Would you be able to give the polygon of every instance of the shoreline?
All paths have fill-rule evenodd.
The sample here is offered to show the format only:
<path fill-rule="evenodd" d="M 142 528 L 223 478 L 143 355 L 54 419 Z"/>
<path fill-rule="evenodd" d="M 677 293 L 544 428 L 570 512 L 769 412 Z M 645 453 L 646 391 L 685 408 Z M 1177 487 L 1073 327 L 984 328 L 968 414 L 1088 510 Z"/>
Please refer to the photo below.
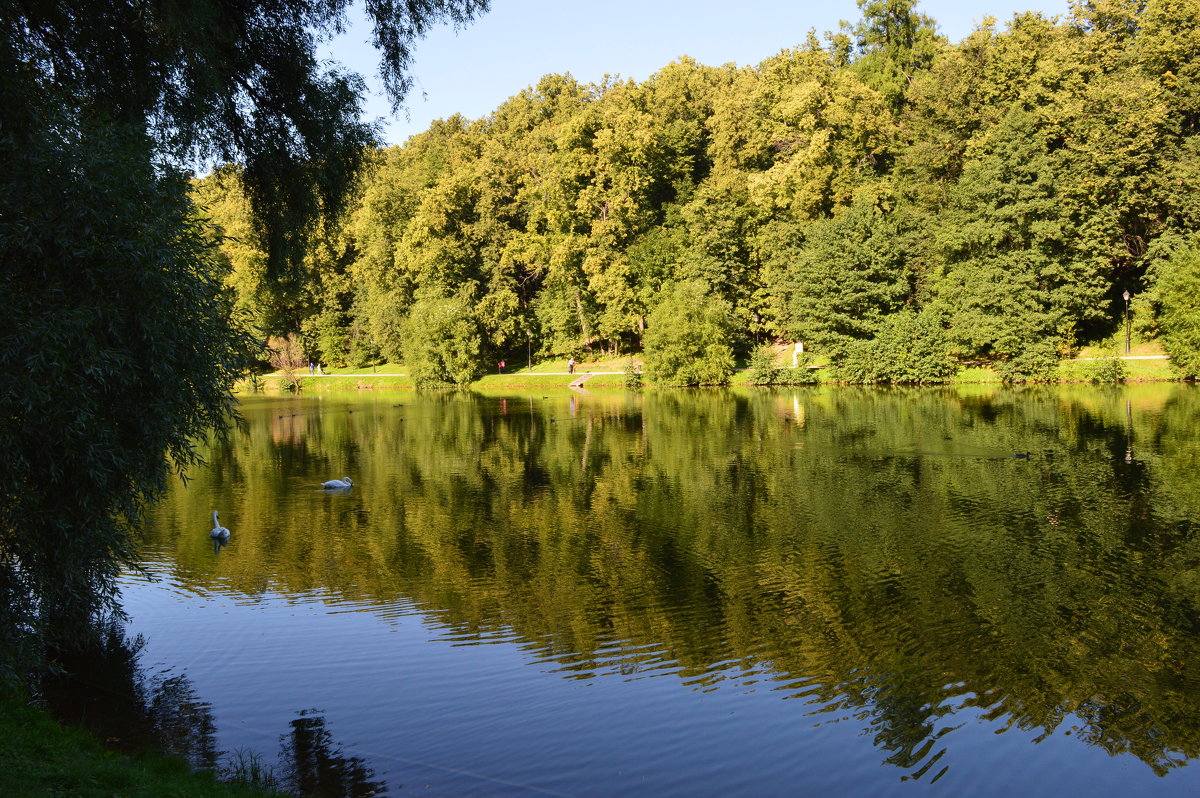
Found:
<path fill-rule="evenodd" d="M 585 391 L 594 388 L 625 388 L 625 372 L 612 370 L 610 364 L 596 364 L 596 370 L 517 371 L 503 374 L 487 374 L 464 386 L 446 386 L 437 388 L 510 389 L 571 389 Z M 1115 360 L 1127 363 L 1127 373 L 1121 383 L 1186 381 L 1172 371 L 1167 354 L 1094 356 L 1068 359 L 1060 362 L 1060 375 L 1057 379 L 1035 384 L 1076 384 L 1097 382 L 1086 370 L 1090 364 Z M 417 389 L 408 374 L 397 370 L 401 366 L 385 365 L 383 371 L 366 371 L 360 368 L 341 370 L 319 374 L 296 373 L 295 378 L 303 389 L 331 390 Z M 964 365 L 954 377 L 943 383 L 932 383 L 928 385 L 1000 384 L 1004 381 L 989 367 Z M 726 387 L 808 387 L 808 383 L 800 384 L 754 385 L 744 378 L 751 369 L 744 367 L 735 370 Z M 288 378 L 279 372 L 258 376 L 265 389 L 284 391 L 283 384 Z M 810 385 L 861 385 L 854 383 L 820 380 Z M 778 366 L 780 372 L 791 372 L 796 366 Z M 686 386 L 657 386 L 647 383 L 642 388 Z M 823 366 L 807 366 L 811 369 L 823 369 Z M 893 384 L 876 382 L 876 386 Z"/>

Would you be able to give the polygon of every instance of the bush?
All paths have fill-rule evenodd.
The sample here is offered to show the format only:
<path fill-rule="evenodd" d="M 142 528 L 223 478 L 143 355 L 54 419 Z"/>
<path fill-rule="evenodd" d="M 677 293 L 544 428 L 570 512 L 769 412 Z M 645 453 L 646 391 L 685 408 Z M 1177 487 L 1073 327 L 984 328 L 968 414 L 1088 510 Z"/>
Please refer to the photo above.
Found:
<path fill-rule="evenodd" d="M 798 356 L 795 368 L 780 367 L 775 364 L 775 351 L 772 346 L 766 345 L 751 353 L 747 382 L 752 385 L 765 386 L 802 385 L 816 384 L 819 380 L 813 369 L 808 368 L 811 362 L 811 356 L 808 352 Z"/>
<path fill-rule="evenodd" d="M 781 367 L 776 375 L 777 385 L 811 385 L 816 384 L 820 381 L 817 370 L 810 368 L 813 358 L 811 354 L 806 352 L 797 356 L 796 367 L 791 369 Z"/>
<path fill-rule="evenodd" d="M 416 387 L 421 388 L 443 385 L 466 385 L 481 374 L 481 336 L 470 308 L 464 301 L 454 298 L 442 298 L 415 302 L 402 328 L 402 344 L 404 359 Z"/>
<path fill-rule="evenodd" d="M 624 370 L 624 379 L 625 387 L 629 389 L 640 389 L 643 385 L 643 381 L 641 368 L 630 358 Z"/>
<path fill-rule="evenodd" d="M 297 374 L 307 366 L 307 361 L 303 348 L 294 333 L 289 333 L 286 338 L 278 337 L 271 337 L 268 341 L 268 356 L 271 367 L 282 374 L 283 386 L 287 391 L 302 392 L 303 382 Z"/>
<path fill-rule="evenodd" d="M 703 283 L 693 281 L 679 283 L 666 292 L 659 304 L 650 315 L 645 340 L 645 365 L 647 376 L 655 383 L 677 385 L 723 385 L 729 382 L 734 366 L 734 357 L 729 342 L 733 335 L 730 308 L 726 302 L 709 294 Z"/>
<path fill-rule="evenodd" d="M 902 311 L 885 318 L 875 339 L 870 341 L 854 341 L 846 347 L 844 357 L 838 368 L 838 378 L 844 382 L 862 383 L 927 384 L 945 383 L 955 374 L 957 364 L 949 352 L 949 344 L 944 328 L 937 317 L 931 314 Z"/>
<path fill-rule="evenodd" d="M 996 371 L 1005 383 L 1029 382 L 1047 382 L 1055 380 L 1058 376 L 1059 358 L 1055 343 L 1047 341 L 1031 342 L 1023 349 L 1008 359 L 997 361 L 995 365 Z"/>
<path fill-rule="evenodd" d="M 768 344 L 754 350 L 751 354 L 748 375 L 748 384 L 760 386 L 767 386 L 779 384 L 782 370 L 774 364 L 774 348 Z"/>
<path fill-rule="evenodd" d="M 1084 368 L 1084 375 L 1091 383 L 1112 384 L 1124 382 L 1127 378 L 1127 368 L 1124 362 L 1118 358 L 1107 358 L 1089 362 Z"/>

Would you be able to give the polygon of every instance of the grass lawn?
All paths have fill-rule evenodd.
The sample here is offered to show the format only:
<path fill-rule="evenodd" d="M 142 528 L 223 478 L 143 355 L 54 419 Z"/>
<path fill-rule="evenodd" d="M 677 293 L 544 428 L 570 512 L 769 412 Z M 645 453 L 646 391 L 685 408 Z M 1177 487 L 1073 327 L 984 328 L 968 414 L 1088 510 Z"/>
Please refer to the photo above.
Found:
<path fill-rule="evenodd" d="M 1150 381 L 1179 380 L 1179 376 L 1175 371 L 1169 360 L 1157 359 L 1153 360 L 1121 360 L 1126 381 Z M 1111 359 L 1097 359 L 1095 360 L 1078 360 L 1064 361 L 1060 366 L 1060 379 L 1067 381 L 1092 381 L 1094 376 L 1107 363 L 1112 363 Z"/>
<path fill-rule="evenodd" d="M 535 361 L 530 368 L 517 361 L 508 361 L 504 374 L 498 374 L 498 365 L 472 383 L 472 387 L 484 389 L 534 389 L 565 388 L 581 376 L 594 375 L 585 382 L 588 388 L 624 387 L 624 372 L 630 361 L 628 356 L 577 361 L 574 373 L 569 373 L 567 358 Z M 297 373 L 303 392 L 352 389 L 364 390 L 394 388 L 410 389 L 415 387 L 405 365 L 392 363 L 377 366 L 326 368 L 326 375 L 309 377 L 306 369 Z M 1157 342 L 1134 342 L 1130 355 L 1157 359 L 1122 359 L 1126 381 L 1154 381 L 1179 379 Z M 1111 343 L 1081 348 L 1077 359 L 1062 361 L 1059 370 L 1059 380 L 1067 382 L 1089 382 L 1101 371 L 1103 362 L 1124 355 L 1123 339 L 1117 347 Z M 988 384 L 1002 381 L 996 372 L 989 366 L 962 366 L 950 382 L 957 384 Z M 790 347 L 776 347 L 776 366 L 790 366 L 792 352 Z M 282 374 L 274 373 L 261 378 L 269 390 L 281 390 Z M 735 385 L 747 385 L 747 374 L 743 363 L 730 381 Z M 813 365 L 828 366 L 828 358 L 820 356 L 810 361 Z M 823 368 L 817 371 L 824 383 L 830 372 Z M 632 359 L 639 366 L 644 365 L 641 356 Z M 244 383 L 241 389 L 246 390 L 250 387 Z"/>

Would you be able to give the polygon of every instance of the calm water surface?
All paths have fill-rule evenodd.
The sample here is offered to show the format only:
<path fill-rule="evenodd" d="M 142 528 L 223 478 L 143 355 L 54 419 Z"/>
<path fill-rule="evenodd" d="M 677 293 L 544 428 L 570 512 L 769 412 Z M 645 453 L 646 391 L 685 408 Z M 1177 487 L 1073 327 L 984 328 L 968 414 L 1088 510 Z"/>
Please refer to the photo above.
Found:
<path fill-rule="evenodd" d="M 202 719 L 209 750 L 335 773 L 313 789 L 350 794 L 653 796 L 1200 794 L 1200 657 L 1200 390 L 1177 384 L 1125 388 L 727 391 L 498 394 L 331 393 L 301 398 L 247 397 L 244 428 L 206 449 L 209 463 L 154 510 L 144 562 L 154 581 L 131 575 L 123 582 L 132 631 L 146 637 L 141 666 Z M 218 553 L 208 536 L 213 508 L 233 535 Z M 355 483 L 347 493 L 322 492 L 317 483 L 346 475 Z"/>

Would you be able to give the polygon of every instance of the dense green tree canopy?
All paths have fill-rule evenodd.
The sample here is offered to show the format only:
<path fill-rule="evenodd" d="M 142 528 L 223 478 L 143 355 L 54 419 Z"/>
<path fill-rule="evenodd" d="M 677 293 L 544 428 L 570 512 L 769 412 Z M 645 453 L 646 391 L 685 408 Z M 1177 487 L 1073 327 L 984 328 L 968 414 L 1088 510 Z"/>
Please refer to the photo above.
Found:
<path fill-rule="evenodd" d="M 1193 377 L 1200 376 L 1200 249 L 1194 245 L 1175 247 L 1154 264 L 1155 290 L 1151 300 L 1156 304 L 1161 340 L 1183 374 Z"/>
<path fill-rule="evenodd" d="M 1200 87 L 1194 74 L 1200 39 L 1200 1 L 1076 2 L 1061 19 L 1021 13 L 1003 25 L 989 17 L 961 43 L 948 43 L 912 0 L 859 0 L 862 18 L 823 41 L 813 34 L 752 68 L 709 67 L 683 57 L 642 83 L 614 80 L 583 86 L 568 75 L 548 75 L 480 120 L 442 120 L 404 145 L 379 152 L 351 207 L 352 220 L 311 243 L 290 311 L 310 348 L 333 362 L 398 353 L 398 331 L 422 297 L 457 297 L 468 304 L 481 331 L 480 364 L 523 350 L 528 329 L 542 355 L 635 352 L 645 345 L 650 312 L 678 282 L 702 283 L 712 301 L 729 306 L 729 345 L 743 355 L 768 340 L 803 340 L 810 349 L 840 358 L 854 342 L 874 340 L 892 314 L 930 311 L 958 359 L 991 361 L 1012 378 L 1048 376 L 1057 359 L 1118 332 L 1124 291 L 1153 294 L 1159 238 L 1192 235 L 1200 224 L 1200 202 L 1192 188 L 1200 179 Z M 205 188 L 213 220 L 228 230 L 243 229 L 245 213 Z M 250 253 L 229 244 L 235 274 L 262 273 L 266 244 Z M 266 316 L 255 281 L 238 279 L 238 301 Z M 1148 317 L 1136 329 L 1156 329 Z"/>

